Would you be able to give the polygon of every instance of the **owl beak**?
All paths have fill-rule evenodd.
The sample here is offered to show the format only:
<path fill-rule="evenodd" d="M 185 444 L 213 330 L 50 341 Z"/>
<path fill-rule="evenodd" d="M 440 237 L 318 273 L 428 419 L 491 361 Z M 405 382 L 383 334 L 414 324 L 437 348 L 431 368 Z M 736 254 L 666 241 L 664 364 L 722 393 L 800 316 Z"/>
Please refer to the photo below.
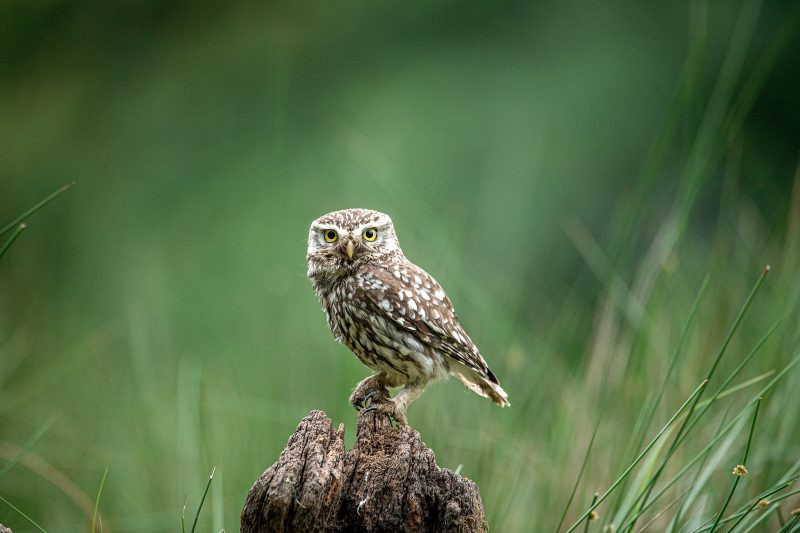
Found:
<path fill-rule="evenodd" d="M 346 247 L 345 249 L 348 259 L 352 259 L 354 252 L 355 249 L 354 244 L 352 240 L 350 240 L 346 243 Z"/>

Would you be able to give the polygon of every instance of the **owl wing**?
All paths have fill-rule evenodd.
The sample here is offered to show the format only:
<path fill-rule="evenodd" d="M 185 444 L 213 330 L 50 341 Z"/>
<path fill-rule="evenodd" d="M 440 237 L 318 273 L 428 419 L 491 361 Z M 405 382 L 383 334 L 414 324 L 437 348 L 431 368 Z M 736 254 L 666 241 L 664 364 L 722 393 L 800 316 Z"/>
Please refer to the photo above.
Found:
<path fill-rule="evenodd" d="M 423 344 L 430 347 L 459 364 L 451 366 L 451 370 L 471 389 L 481 395 L 490 397 L 501 405 L 507 404 L 506 395 L 477 348 L 460 324 L 451 302 L 438 282 L 421 268 L 411 263 L 387 264 L 384 268 L 369 271 L 360 280 L 359 287 L 374 312 L 388 320 L 400 330 L 412 335 Z"/>

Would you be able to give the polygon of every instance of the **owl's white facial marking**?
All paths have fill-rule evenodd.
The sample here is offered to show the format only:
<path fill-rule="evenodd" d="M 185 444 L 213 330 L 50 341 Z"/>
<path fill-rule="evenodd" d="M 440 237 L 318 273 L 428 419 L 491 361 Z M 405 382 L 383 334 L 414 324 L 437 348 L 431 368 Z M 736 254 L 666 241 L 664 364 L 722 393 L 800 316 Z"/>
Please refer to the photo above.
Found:
<path fill-rule="evenodd" d="M 376 260 L 393 261 L 404 261 L 405 259 L 400 249 L 391 218 L 387 214 L 365 209 L 349 209 L 325 214 L 312 222 L 309 232 L 307 253 L 308 273 L 309 278 L 335 278 L 350 270 Z"/>

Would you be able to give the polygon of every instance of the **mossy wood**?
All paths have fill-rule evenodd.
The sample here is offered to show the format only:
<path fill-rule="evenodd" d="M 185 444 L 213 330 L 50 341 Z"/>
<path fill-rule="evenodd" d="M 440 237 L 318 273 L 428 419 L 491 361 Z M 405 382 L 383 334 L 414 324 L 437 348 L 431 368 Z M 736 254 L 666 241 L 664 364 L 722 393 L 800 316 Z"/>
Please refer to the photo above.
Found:
<path fill-rule="evenodd" d="M 366 413 L 359 416 L 355 447 L 345 452 L 343 424 L 334 432 L 332 421 L 321 411 L 312 411 L 300 423 L 277 461 L 260 476 L 249 492 L 241 517 L 241 533 L 316 531 L 436 531 L 483 532 L 488 531 L 478 487 L 474 482 L 436 465 L 433 452 L 425 446 L 417 432 L 407 426 L 393 427 L 385 415 Z"/>

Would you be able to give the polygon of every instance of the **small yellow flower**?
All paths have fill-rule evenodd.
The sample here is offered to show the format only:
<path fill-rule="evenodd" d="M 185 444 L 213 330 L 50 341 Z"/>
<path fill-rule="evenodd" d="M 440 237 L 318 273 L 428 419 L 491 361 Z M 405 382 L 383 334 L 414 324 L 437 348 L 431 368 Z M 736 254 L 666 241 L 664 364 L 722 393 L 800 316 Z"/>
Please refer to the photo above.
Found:
<path fill-rule="evenodd" d="M 758 509 L 762 510 L 768 507 L 770 504 L 766 499 L 762 499 L 758 501 L 757 506 Z"/>
<path fill-rule="evenodd" d="M 596 520 L 599 518 L 599 514 L 595 511 L 594 510 L 590 512 L 589 516 L 589 520 Z"/>
<path fill-rule="evenodd" d="M 747 474 L 747 470 L 744 465 L 736 465 L 732 472 L 733 476 L 741 477 Z"/>

